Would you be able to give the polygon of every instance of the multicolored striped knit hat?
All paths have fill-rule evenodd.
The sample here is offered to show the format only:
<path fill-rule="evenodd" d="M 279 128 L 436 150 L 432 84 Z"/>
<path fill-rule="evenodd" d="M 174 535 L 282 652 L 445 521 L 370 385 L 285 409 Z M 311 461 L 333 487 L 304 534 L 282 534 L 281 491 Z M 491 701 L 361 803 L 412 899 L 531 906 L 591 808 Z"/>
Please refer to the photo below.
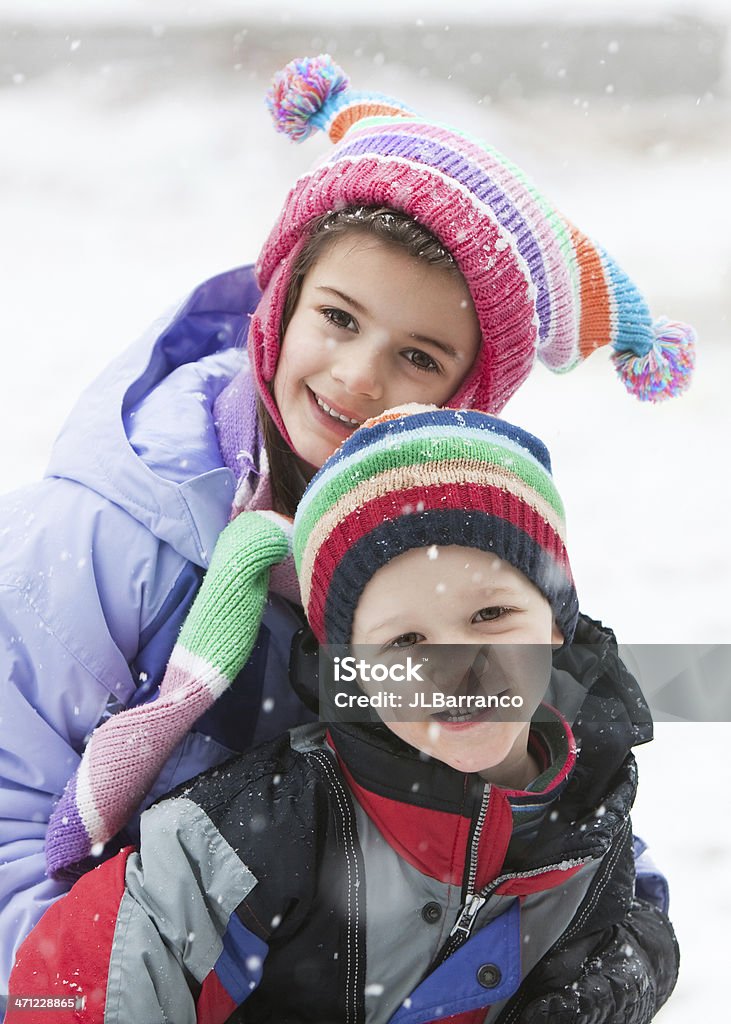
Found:
<path fill-rule="evenodd" d="M 394 409 L 366 422 L 331 456 L 311 481 L 299 505 L 295 519 L 293 546 L 304 606 L 310 626 L 320 642 L 348 644 L 356 607 L 367 583 L 379 568 L 409 549 L 434 546 L 459 545 L 492 552 L 522 572 L 546 597 L 566 641 L 572 640 L 578 615 L 578 602 L 565 544 L 565 523 L 563 505 L 552 478 L 549 454 L 542 442 L 522 429 L 481 412 L 412 404 Z"/>
<path fill-rule="evenodd" d="M 287 434 L 268 387 L 274 378 L 280 347 L 280 328 L 292 267 L 314 221 L 330 211 L 352 206 L 389 207 L 406 213 L 430 231 L 452 255 L 469 288 L 482 330 L 482 346 L 472 370 L 449 404 L 497 413 L 526 378 L 537 358 L 553 371 L 569 371 L 599 346 L 612 345 L 615 367 L 628 389 L 640 399 L 654 401 L 680 393 L 687 387 L 694 363 L 694 331 L 687 325 L 662 319 L 654 322 L 641 293 L 611 257 L 572 225 L 511 161 L 486 143 L 450 127 L 426 120 L 397 101 L 374 93 L 351 91 L 347 75 L 326 55 L 294 60 L 276 75 L 267 99 L 277 128 L 299 143 L 320 128 L 336 145 L 323 162 L 297 180 L 257 261 L 257 276 L 264 295 L 251 323 L 249 345 L 262 398 L 286 439 Z"/>

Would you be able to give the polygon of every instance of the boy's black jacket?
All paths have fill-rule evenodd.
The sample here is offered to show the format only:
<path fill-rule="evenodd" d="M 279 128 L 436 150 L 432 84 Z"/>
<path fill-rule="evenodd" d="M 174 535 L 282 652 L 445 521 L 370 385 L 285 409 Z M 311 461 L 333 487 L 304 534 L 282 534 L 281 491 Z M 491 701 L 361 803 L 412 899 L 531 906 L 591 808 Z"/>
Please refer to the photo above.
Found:
<path fill-rule="evenodd" d="M 613 633 L 583 616 L 573 644 L 555 652 L 554 667 L 580 682 L 586 694 L 571 726 L 580 752 L 572 776 L 530 843 L 512 845 L 504 870 L 521 873 L 577 858 L 601 859 L 601 864 L 569 925 L 493 1020 L 616 1022 L 640 1024 L 650 1019 L 672 991 L 676 979 L 678 956 L 673 930 L 663 912 L 635 898 L 632 835 L 629 814 L 636 792 L 637 774 L 631 747 L 652 739 L 652 720 L 639 688 L 620 660 Z M 315 760 L 306 761 L 282 739 L 248 756 L 248 782 L 221 769 L 202 777 L 185 795 L 197 801 L 257 877 L 267 877 L 267 886 L 257 886 L 238 910 L 244 924 L 270 945 L 263 981 L 231 1021 L 345 1021 L 345 976 L 358 960 L 365 965 L 365 886 L 358 894 L 361 916 L 355 935 L 346 935 L 336 908 L 347 903 L 350 866 L 344 854 L 343 829 L 332 794 L 332 781 Z M 341 723 L 329 726 L 333 744 L 355 781 L 370 790 L 403 802 L 445 809 L 457 803 L 464 814 L 465 776 L 404 744 L 384 727 Z M 266 843 L 249 844 L 242 836 L 242 792 L 246 792 L 246 814 L 267 821 Z M 312 680 L 312 649 L 305 640 L 295 676 Z M 270 904 L 272 893 L 286 894 L 287 915 L 274 934 L 267 923 L 281 917 L 281 903 Z M 356 1019 L 364 1020 L 365 966 L 358 983 Z M 277 774 L 277 792 L 250 784 Z M 351 939 L 361 952 L 350 957 L 344 952 Z"/>

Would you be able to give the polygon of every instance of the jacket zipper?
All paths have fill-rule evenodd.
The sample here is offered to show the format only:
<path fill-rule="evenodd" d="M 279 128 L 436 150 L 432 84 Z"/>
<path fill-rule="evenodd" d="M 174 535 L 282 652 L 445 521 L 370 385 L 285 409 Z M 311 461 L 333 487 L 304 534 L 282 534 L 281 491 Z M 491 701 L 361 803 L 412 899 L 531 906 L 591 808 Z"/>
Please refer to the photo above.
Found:
<path fill-rule="evenodd" d="M 489 898 L 500 885 L 509 880 L 533 877 L 550 870 L 565 870 L 583 865 L 593 858 L 587 857 L 563 861 L 558 864 L 540 866 L 529 871 L 507 873 L 497 877 L 479 892 L 475 892 L 479 843 L 489 807 L 491 786 L 487 783 L 483 791 L 481 806 L 473 833 L 470 845 L 466 894 L 455 923 L 445 944 L 430 968 L 430 973 L 440 965 L 470 938 L 478 914 Z"/>
<path fill-rule="evenodd" d="M 470 901 L 463 907 L 456 923 L 449 937 L 458 934 L 463 937 L 459 943 L 461 946 L 469 937 L 478 912 L 497 888 L 505 882 L 517 879 L 534 877 L 552 870 L 568 870 L 575 867 L 581 867 L 593 858 L 585 857 L 572 860 L 566 860 L 556 864 L 550 864 L 541 866 L 526 872 L 512 872 L 499 876 L 481 890 L 481 892 L 472 896 Z"/>
<path fill-rule="evenodd" d="M 483 788 L 480 808 L 471 839 L 469 852 L 467 882 L 464 902 L 458 914 L 457 920 L 431 969 L 437 967 L 469 938 L 477 914 L 486 901 L 486 897 L 475 893 L 479 844 L 490 802 L 491 786 L 487 783 Z"/>

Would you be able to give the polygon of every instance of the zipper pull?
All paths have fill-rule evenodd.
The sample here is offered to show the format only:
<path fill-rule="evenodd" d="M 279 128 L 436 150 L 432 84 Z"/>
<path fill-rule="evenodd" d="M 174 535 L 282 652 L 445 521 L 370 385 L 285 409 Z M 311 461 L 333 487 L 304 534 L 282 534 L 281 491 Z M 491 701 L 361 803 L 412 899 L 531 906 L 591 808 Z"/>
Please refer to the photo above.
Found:
<path fill-rule="evenodd" d="M 486 898 L 477 894 L 473 894 L 465 905 L 450 933 L 450 938 L 459 935 L 461 942 L 464 942 L 469 937 L 477 915 L 479 911 L 486 902 Z"/>

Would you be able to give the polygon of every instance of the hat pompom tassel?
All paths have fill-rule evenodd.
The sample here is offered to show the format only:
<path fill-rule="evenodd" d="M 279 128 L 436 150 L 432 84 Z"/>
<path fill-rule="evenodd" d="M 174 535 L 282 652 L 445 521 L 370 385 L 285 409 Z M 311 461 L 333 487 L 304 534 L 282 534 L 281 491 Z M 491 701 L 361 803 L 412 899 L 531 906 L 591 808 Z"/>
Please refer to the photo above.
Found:
<path fill-rule="evenodd" d="M 275 75 L 266 100 L 277 131 L 285 134 L 294 142 L 302 142 L 322 126 L 314 120 L 329 100 L 349 87 L 350 81 L 347 75 L 332 59 L 327 53 L 313 58 L 301 58 L 293 60 Z"/>
<path fill-rule="evenodd" d="M 652 324 L 653 340 L 645 353 L 639 354 L 631 349 L 615 350 L 612 357 L 616 370 L 628 391 L 642 401 L 660 401 L 682 394 L 689 386 L 695 364 L 695 351 L 696 333 L 690 325 L 662 317 Z"/>

